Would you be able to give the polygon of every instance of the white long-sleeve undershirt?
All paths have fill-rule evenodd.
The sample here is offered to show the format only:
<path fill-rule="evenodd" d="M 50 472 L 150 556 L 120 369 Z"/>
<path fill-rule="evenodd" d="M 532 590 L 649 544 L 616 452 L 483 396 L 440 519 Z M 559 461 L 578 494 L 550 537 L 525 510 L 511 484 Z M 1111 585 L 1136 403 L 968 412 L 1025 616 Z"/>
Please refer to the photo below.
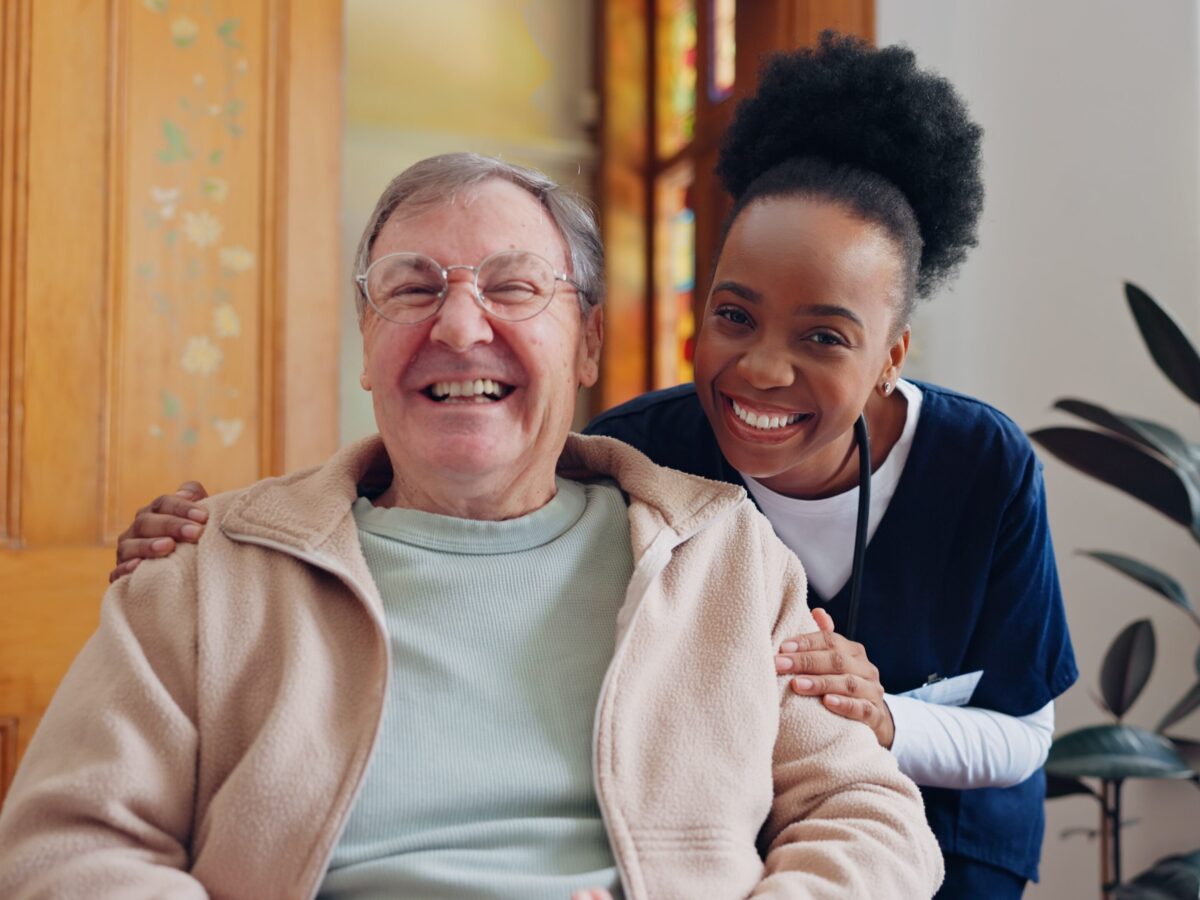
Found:
<path fill-rule="evenodd" d="M 959 789 L 1011 786 L 1025 781 L 1044 764 L 1051 743 L 1054 726 L 1054 705 L 1052 701 L 1031 715 L 1016 717 L 977 707 L 942 705 L 907 697 L 884 694 L 896 727 L 892 751 L 902 772 L 922 786 Z"/>

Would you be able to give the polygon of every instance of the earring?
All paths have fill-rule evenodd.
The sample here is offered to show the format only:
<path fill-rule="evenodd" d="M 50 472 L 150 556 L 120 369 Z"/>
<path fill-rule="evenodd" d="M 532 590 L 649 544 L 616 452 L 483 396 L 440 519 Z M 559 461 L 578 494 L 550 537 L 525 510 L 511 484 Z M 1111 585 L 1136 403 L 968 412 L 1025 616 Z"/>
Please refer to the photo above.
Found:
<path fill-rule="evenodd" d="M 889 381 L 884 381 L 880 388 L 881 392 L 884 397 L 890 396 L 893 389 L 893 384 Z"/>

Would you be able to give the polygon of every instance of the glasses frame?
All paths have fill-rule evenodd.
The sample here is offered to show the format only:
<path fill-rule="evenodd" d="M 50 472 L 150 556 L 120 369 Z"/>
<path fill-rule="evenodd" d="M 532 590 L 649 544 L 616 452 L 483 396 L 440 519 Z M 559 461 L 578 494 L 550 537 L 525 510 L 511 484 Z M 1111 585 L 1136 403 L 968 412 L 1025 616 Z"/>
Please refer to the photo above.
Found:
<path fill-rule="evenodd" d="M 407 325 L 421 324 L 439 313 L 449 293 L 449 273 L 455 270 L 466 270 L 472 273 L 471 290 L 472 297 L 486 315 L 499 321 L 514 322 L 526 321 L 534 317 L 548 307 L 557 293 L 558 284 L 563 281 L 574 288 L 580 297 L 581 302 L 586 303 L 587 293 L 579 283 L 565 274 L 557 272 L 552 264 L 538 253 L 521 250 L 502 250 L 491 254 L 474 267 L 462 263 L 443 267 L 437 260 L 424 254 L 411 251 L 400 251 L 387 254 L 373 261 L 364 272 L 356 275 L 354 279 L 368 304 L 379 316 L 394 324 Z M 428 314 L 412 321 L 399 321 L 384 314 L 371 297 L 367 285 L 370 272 L 379 264 L 399 256 L 420 257 L 428 260 L 434 264 L 443 281 L 443 287 L 437 296 L 439 300 Z M 530 256 L 542 261 L 554 276 L 554 285 L 545 302 L 527 315 L 515 319 L 500 315 L 493 310 L 480 291 L 478 280 L 480 270 L 497 257 L 512 254 L 518 254 Z"/>

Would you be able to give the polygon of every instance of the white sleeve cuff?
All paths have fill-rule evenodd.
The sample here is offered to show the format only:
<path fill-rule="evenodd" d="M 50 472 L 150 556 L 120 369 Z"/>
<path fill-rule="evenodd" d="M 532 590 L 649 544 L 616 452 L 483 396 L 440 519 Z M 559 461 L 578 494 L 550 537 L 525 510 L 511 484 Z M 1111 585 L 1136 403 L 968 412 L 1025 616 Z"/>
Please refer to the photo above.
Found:
<path fill-rule="evenodd" d="M 959 789 L 1012 786 L 1026 780 L 1044 764 L 1052 738 L 1054 723 L 1053 701 L 1029 716 L 1015 717 L 977 707 L 943 706 L 908 697 L 884 694 L 896 728 L 891 750 L 901 770 L 919 785 Z"/>

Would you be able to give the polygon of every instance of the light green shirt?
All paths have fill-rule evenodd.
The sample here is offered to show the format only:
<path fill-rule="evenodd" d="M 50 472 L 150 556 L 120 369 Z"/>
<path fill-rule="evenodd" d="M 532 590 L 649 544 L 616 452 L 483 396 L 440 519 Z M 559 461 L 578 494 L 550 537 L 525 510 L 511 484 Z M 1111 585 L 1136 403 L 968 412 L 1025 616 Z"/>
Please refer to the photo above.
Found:
<path fill-rule="evenodd" d="M 633 569 L 625 498 L 611 482 L 584 484 L 558 479 L 555 499 L 529 515 L 503 522 L 468 520 L 401 509 L 383 509 L 362 498 L 353 506 L 365 559 L 382 596 L 392 655 L 392 676 L 377 748 L 321 889 L 321 897 L 519 898 L 567 900 L 574 890 L 593 886 L 619 891 L 618 877 L 595 795 L 591 765 L 593 721 L 600 688 L 613 652 L 616 618 Z"/>

